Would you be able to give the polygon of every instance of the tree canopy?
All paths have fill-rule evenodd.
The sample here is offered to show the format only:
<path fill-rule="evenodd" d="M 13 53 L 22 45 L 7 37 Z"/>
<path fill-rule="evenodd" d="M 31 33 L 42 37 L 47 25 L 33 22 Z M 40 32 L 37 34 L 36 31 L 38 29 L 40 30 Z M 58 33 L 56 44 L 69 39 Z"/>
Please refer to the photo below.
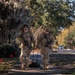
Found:
<path fill-rule="evenodd" d="M 32 25 L 35 26 L 41 26 L 39 25 L 46 26 L 50 26 L 50 28 L 56 29 L 60 29 L 58 28 L 63 27 L 63 28 L 67 27 L 72 24 L 71 18 L 70 20 L 69 17 L 72 16 L 70 12 L 70 8 L 71 9 L 69 5 L 68 6 L 68 2 L 65 2 L 62 0 L 57 1 L 59 0 L 30 0 L 30 2 L 31 14 L 35 17 Z"/>
<path fill-rule="evenodd" d="M 70 27 L 63 30 L 61 32 L 56 38 L 57 38 L 57 45 L 61 45 L 69 47 L 67 46 L 72 47 L 74 47 L 75 45 L 75 23 L 74 21 L 71 27 L 70 25 Z"/>
<path fill-rule="evenodd" d="M 6 4 L 7 1 L 3 3 L 0 3 L 0 8 L 1 6 L 0 10 L 1 8 L 0 12 L 1 20 L 4 20 L 8 18 L 9 21 L 10 19 L 9 23 L 10 21 L 10 25 L 13 25 L 10 27 L 12 27 L 16 26 L 19 21 L 20 24 L 20 20 L 17 18 L 20 18 L 21 14 L 22 16 L 21 12 L 25 12 L 23 10 L 24 7 L 28 6 L 28 9 L 30 9 L 30 12 L 31 14 L 34 18 L 32 22 L 32 26 L 36 26 L 37 27 L 42 25 L 44 27 L 48 26 L 52 29 L 59 29 L 61 27 L 65 28 L 66 27 L 67 27 L 72 24 L 72 19 L 71 21 L 70 17 L 73 16 L 70 12 L 71 12 L 71 7 L 69 5 L 69 0 L 68 0 L 65 2 L 62 0 L 24 0 L 26 1 L 20 4 L 18 3 L 20 2 L 15 1 L 17 2 L 13 1 L 15 2 L 10 2 L 10 5 L 9 2 Z M 17 8 L 15 6 L 14 8 L 15 4 L 18 5 Z"/>
<path fill-rule="evenodd" d="M 10 30 L 15 29 L 20 25 L 24 24 L 24 22 L 30 23 L 28 21 L 30 16 L 29 14 L 26 18 L 27 13 L 31 12 L 30 13 L 32 17 L 33 16 L 34 17 L 31 23 L 31 26 L 35 27 L 39 27 L 42 26 L 43 28 L 47 28 L 46 27 L 50 29 L 50 32 L 51 30 L 54 34 L 55 36 L 59 31 L 60 27 L 64 28 L 68 27 L 72 24 L 72 20 L 70 19 L 71 15 L 73 17 L 75 16 L 71 14 L 71 7 L 69 5 L 69 0 L 65 0 L 67 1 L 65 2 L 62 0 L 25 0 L 24 2 L 17 0 L 13 1 L 7 0 L 1 2 L 0 0 L 0 26 L 1 30 L 3 27 L 4 32 L 5 31 L 9 29 Z M 27 12 L 25 15 L 26 10 Z"/>

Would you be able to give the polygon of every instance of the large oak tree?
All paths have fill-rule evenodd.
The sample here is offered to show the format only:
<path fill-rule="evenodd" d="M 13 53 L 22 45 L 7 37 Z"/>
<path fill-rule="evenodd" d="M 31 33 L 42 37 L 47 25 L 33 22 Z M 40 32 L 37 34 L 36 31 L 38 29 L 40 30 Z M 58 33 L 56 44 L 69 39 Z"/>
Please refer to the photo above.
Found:
<path fill-rule="evenodd" d="M 0 20 L 2 24 L 0 24 L 2 30 L 3 27 L 5 29 L 4 32 L 7 28 L 7 30 L 10 29 L 8 30 L 16 29 L 19 25 L 24 24 L 22 23 L 26 21 L 26 16 L 22 14 L 26 13 L 24 11 L 24 9 L 27 7 L 28 8 L 31 14 L 31 16 L 35 17 L 34 18 L 32 22 L 31 21 L 31 25 L 34 27 L 38 27 L 38 29 L 41 25 L 43 28 L 49 27 L 50 30 L 52 35 L 55 36 L 59 31 L 60 27 L 64 27 L 63 28 L 70 26 L 72 24 L 72 20 L 70 19 L 71 15 L 72 17 L 74 16 L 70 13 L 71 11 L 71 7 L 69 5 L 69 0 L 68 0 L 65 2 L 62 0 L 26 0 L 23 2 L 19 2 L 19 0 L 16 0 L 16 3 L 15 1 L 13 2 L 14 1 L 9 2 L 9 0 L 4 1 L 6 2 L 0 2 L 0 8 L 1 6 L 0 11 Z M 14 5 L 16 6 L 18 7 L 14 7 Z M 40 30 L 39 31 L 40 33 Z"/>

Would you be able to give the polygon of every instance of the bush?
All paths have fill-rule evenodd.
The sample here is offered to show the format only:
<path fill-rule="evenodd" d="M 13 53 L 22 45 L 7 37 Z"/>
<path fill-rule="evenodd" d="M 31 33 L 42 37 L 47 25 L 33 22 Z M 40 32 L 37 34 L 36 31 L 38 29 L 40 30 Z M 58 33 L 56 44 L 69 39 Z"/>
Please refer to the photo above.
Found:
<path fill-rule="evenodd" d="M 75 72 L 73 72 L 73 75 L 75 75 Z"/>
<path fill-rule="evenodd" d="M 0 63 L 0 74 L 8 73 L 10 70 L 11 69 L 15 66 L 14 65 L 15 61 L 13 59 L 11 62 L 9 58 L 9 61 L 5 61 L 6 60 L 2 59 L 4 61 L 1 62 Z M 0 60 L 1 60 L 1 59 L 0 58 Z"/>
<path fill-rule="evenodd" d="M 19 56 L 18 55 L 17 49 L 16 51 L 11 45 L 4 45 L 6 46 L 1 46 L 0 49 L 0 58 L 11 58 Z"/>

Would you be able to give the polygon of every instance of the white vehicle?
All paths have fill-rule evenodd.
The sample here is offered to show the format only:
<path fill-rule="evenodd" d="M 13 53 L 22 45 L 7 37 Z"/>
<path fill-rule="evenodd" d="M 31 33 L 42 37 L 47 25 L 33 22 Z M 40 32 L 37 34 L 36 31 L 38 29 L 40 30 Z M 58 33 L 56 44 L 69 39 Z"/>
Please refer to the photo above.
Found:
<path fill-rule="evenodd" d="M 33 62 L 37 62 L 38 64 L 42 64 L 42 56 L 39 52 L 38 54 L 30 54 L 30 61 Z"/>
<path fill-rule="evenodd" d="M 63 46 L 59 46 L 58 49 L 63 50 L 64 50 L 64 47 Z"/>
<path fill-rule="evenodd" d="M 69 48 L 65 49 L 68 50 L 72 50 Z"/>

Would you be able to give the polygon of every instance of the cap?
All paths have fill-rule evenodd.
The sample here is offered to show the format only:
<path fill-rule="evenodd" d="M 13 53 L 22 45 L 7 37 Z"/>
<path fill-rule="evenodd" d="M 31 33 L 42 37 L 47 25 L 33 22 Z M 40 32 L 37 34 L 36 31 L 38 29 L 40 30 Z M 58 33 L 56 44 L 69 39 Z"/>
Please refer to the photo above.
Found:
<path fill-rule="evenodd" d="M 25 23 L 23 27 L 28 27 L 27 23 L 26 25 Z"/>

